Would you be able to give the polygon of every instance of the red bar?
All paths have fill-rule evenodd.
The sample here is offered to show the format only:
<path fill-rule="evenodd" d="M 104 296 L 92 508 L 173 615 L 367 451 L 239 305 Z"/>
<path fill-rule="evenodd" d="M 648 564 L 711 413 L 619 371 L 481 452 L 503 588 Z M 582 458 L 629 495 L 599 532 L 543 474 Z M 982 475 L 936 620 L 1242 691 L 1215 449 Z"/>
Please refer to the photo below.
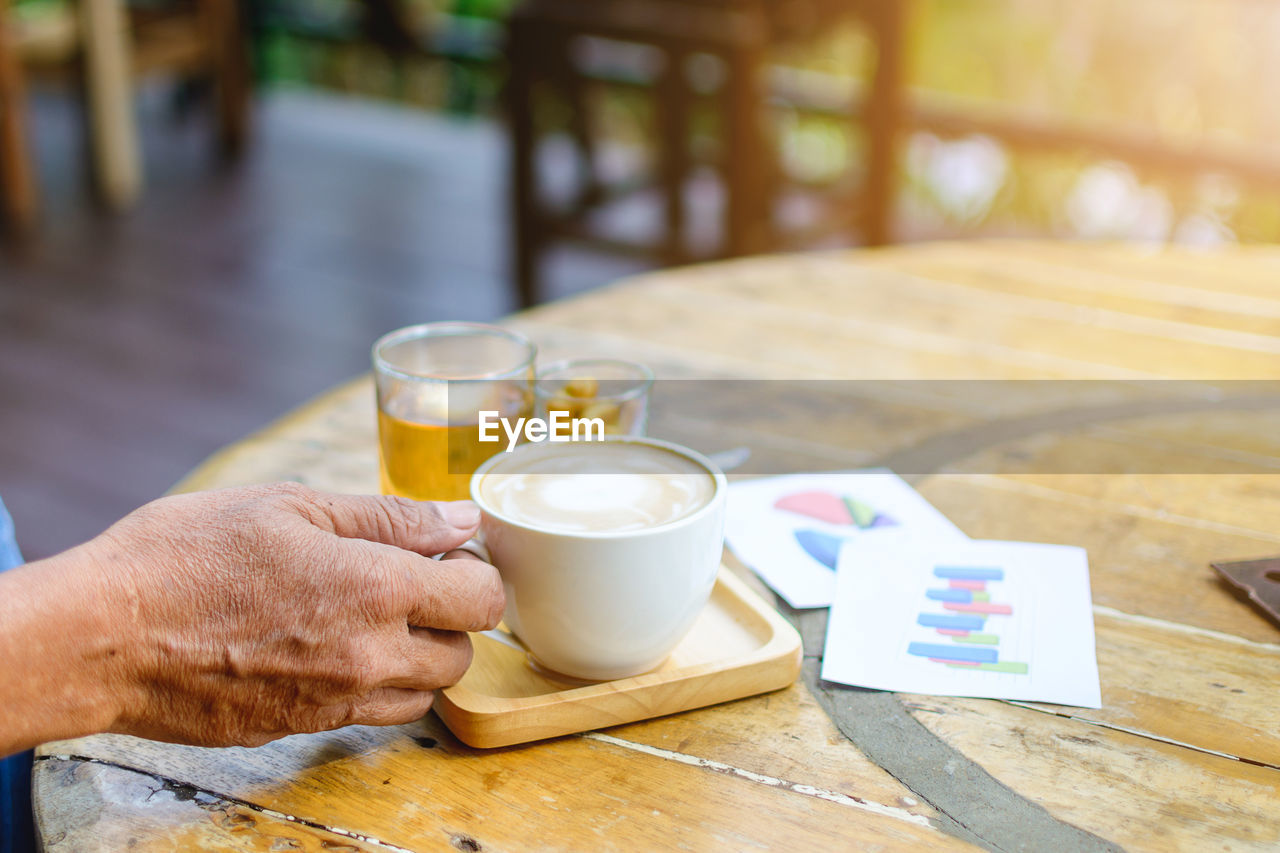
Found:
<path fill-rule="evenodd" d="M 939 628 L 936 631 L 940 634 L 951 636 L 968 636 L 970 632 L 969 630 L 963 630 Z"/>
<path fill-rule="evenodd" d="M 1011 605 L 986 602 L 960 603 L 953 602 L 943 602 L 944 609 L 962 612 L 982 613 L 986 614 L 1009 615 L 1013 612 Z"/>
<path fill-rule="evenodd" d="M 975 580 L 953 579 L 949 581 L 949 587 L 953 589 L 963 589 L 981 591 L 985 591 L 986 587 L 986 580 Z"/>
<path fill-rule="evenodd" d="M 973 666 L 975 667 L 979 665 L 977 662 L 937 658 L 929 658 L 930 661 L 935 662 L 954 665 Z"/>

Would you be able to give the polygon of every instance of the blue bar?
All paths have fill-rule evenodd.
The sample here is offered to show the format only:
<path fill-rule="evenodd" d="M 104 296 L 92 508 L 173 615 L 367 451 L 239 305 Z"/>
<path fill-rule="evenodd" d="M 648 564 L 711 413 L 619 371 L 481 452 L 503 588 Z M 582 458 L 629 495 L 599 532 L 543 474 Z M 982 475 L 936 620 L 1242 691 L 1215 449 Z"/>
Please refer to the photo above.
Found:
<path fill-rule="evenodd" d="M 926 596 L 930 599 L 941 601 L 964 603 L 972 603 L 972 591 L 963 589 L 932 589 L 926 591 Z"/>
<path fill-rule="evenodd" d="M 908 653 L 916 656 L 981 663 L 997 663 L 998 655 L 997 650 L 982 648 L 967 648 L 950 645 L 942 645 L 913 642 L 909 644 Z"/>
<path fill-rule="evenodd" d="M 970 580 L 1002 580 L 1004 575 L 1002 568 L 943 566 L 936 566 L 933 573 L 937 577 L 947 579 Z"/>
<path fill-rule="evenodd" d="M 985 618 L 981 616 L 969 615 L 948 615 L 921 613 L 918 618 L 918 624 L 927 627 L 957 630 L 981 630 L 985 624 Z"/>

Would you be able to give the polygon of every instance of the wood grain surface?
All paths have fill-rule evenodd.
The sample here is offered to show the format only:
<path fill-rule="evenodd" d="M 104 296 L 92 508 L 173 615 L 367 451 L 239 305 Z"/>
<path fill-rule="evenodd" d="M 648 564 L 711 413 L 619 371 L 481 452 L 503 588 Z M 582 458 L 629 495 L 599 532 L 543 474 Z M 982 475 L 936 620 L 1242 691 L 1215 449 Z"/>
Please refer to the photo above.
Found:
<path fill-rule="evenodd" d="M 655 416 L 652 431 L 708 451 L 743 444 L 765 465 L 839 468 L 890 461 L 970 536 L 1077 544 L 1089 549 L 1103 709 L 853 691 L 814 681 L 825 614 L 789 612 L 806 640 L 808 681 L 776 693 L 580 736 L 482 753 L 459 744 L 432 715 L 410 726 L 293 737 L 257 750 L 201 750 L 107 735 L 45 746 L 38 771 L 63 781 L 39 786 L 40 820 L 46 839 L 96 825 L 105 837 L 139 825 L 138 849 L 167 849 L 181 836 L 217 839 L 201 806 L 157 812 L 124 789 L 152 778 L 189 786 L 216 801 L 290 816 L 310 830 L 355 832 L 367 844 L 413 849 L 805 848 L 838 849 L 1276 849 L 1280 841 L 1280 739 L 1274 690 L 1280 679 L 1280 632 L 1218 581 L 1208 563 L 1280 553 L 1280 434 L 1273 429 L 1280 402 L 1266 382 L 1280 373 L 1280 249 L 1238 249 L 1213 253 L 1070 244 L 1001 242 L 912 246 L 874 251 L 756 259 L 648 275 L 519 315 L 511 323 L 537 339 L 544 357 L 607 355 L 644 360 L 664 378 L 778 379 L 779 397 L 749 410 L 709 398 Z M 285 478 L 339 491 L 370 492 L 377 488 L 371 385 L 359 379 L 212 458 L 178 487 L 196 489 Z M 837 425 L 813 414 L 812 389 L 786 394 L 787 381 L 816 380 L 1120 380 L 1064 395 L 1065 384 L 1040 383 L 975 399 L 967 383 L 883 382 L 856 386 L 857 405 Z M 1145 405 L 1143 381 L 1171 379 L 1197 406 Z M 1215 397 L 1244 379 L 1260 380 L 1251 408 Z M 128 768 L 110 783 L 66 774 Z M 828 404 L 842 412 L 841 385 L 830 384 Z M 1123 386 L 1126 402 L 1104 399 Z"/>

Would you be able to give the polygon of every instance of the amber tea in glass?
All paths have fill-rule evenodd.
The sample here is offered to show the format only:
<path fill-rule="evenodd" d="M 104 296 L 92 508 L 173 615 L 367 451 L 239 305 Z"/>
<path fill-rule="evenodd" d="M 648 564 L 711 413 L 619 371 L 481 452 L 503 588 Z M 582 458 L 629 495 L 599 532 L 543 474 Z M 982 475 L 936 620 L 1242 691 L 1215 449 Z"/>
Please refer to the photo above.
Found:
<path fill-rule="evenodd" d="M 381 491 L 418 500 L 457 500 L 469 497 L 469 478 L 479 464 L 506 446 L 503 442 L 479 442 L 479 413 L 493 410 L 511 421 L 531 414 L 535 346 L 522 336 L 498 327 L 469 323 L 436 323 L 409 327 L 385 335 L 374 344 L 373 359 L 377 394 Z"/>

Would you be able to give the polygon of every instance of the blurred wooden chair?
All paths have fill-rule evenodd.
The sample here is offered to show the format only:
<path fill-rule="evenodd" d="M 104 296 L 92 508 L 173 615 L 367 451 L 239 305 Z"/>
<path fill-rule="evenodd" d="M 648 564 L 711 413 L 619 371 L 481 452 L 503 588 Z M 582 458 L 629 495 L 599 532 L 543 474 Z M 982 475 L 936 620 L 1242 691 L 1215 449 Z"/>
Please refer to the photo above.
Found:
<path fill-rule="evenodd" d="M 90 141 L 91 174 L 96 195 L 110 210 L 128 208 L 141 191 L 142 175 L 132 101 L 133 78 L 162 73 L 212 80 L 216 119 L 216 141 L 221 154 L 236 155 L 243 149 L 248 136 L 251 83 L 238 0 L 183 0 L 128 9 L 122 0 L 74 0 L 75 5 L 59 8 L 32 20 L 16 20 L 11 10 L 0 9 L 0 109 L 5 120 L 0 150 L 4 163 L 6 210 L 19 227 L 34 217 L 37 195 L 25 143 L 22 117 L 25 107 L 23 76 L 78 77 L 85 104 Z"/>
<path fill-rule="evenodd" d="M 25 89 L 23 73 L 13 29 L 9 24 L 6 0 L 0 0 L 0 203 L 0 212 L 11 229 L 18 231 L 30 229 L 35 213 L 35 190 L 25 128 Z"/>
<path fill-rule="evenodd" d="M 635 187 L 619 190 L 601 185 L 594 170 L 595 146 L 583 90 L 588 83 L 573 59 L 573 43 L 585 36 L 655 47 L 664 58 L 652 86 L 656 123 L 657 184 L 663 207 L 663 234 L 655 245 L 624 247 L 672 265 L 692 259 L 685 245 L 685 186 L 696 164 L 690 154 L 690 118 L 694 105 L 707 96 L 694 90 L 688 75 L 688 60 L 699 53 L 718 57 L 725 73 L 714 99 L 721 134 L 720 159 L 715 165 L 725 197 L 722 243 L 713 256 L 726 257 L 765 251 L 777 245 L 772 209 L 780 186 L 780 165 L 772 154 L 765 113 L 764 66 L 773 47 L 819 37 L 837 21 L 856 14 L 868 23 L 879 52 L 876 72 L 861 108 L 869 142 L 862 208 L 856 227 L 864 244 L 888 242 L 895 141 L 902 119 L 902 3 L 897 0 L 526 0 L 514 10 L 508 25 L 509 76 L 505 98 L 511 127 L 514 273 L 521 304 L 534 305 L 541 296 L 539 268 L 544 250 L 559 240 L 608 244 L 592 232 L 587 219 L 594 210 Z M 569 105 L 569 130 L 579 154 L 580 190 L 568 208 L 552 209 L 539 192 L 535 163 L 539 142 L 538 91 L 554 88 Z"/>

